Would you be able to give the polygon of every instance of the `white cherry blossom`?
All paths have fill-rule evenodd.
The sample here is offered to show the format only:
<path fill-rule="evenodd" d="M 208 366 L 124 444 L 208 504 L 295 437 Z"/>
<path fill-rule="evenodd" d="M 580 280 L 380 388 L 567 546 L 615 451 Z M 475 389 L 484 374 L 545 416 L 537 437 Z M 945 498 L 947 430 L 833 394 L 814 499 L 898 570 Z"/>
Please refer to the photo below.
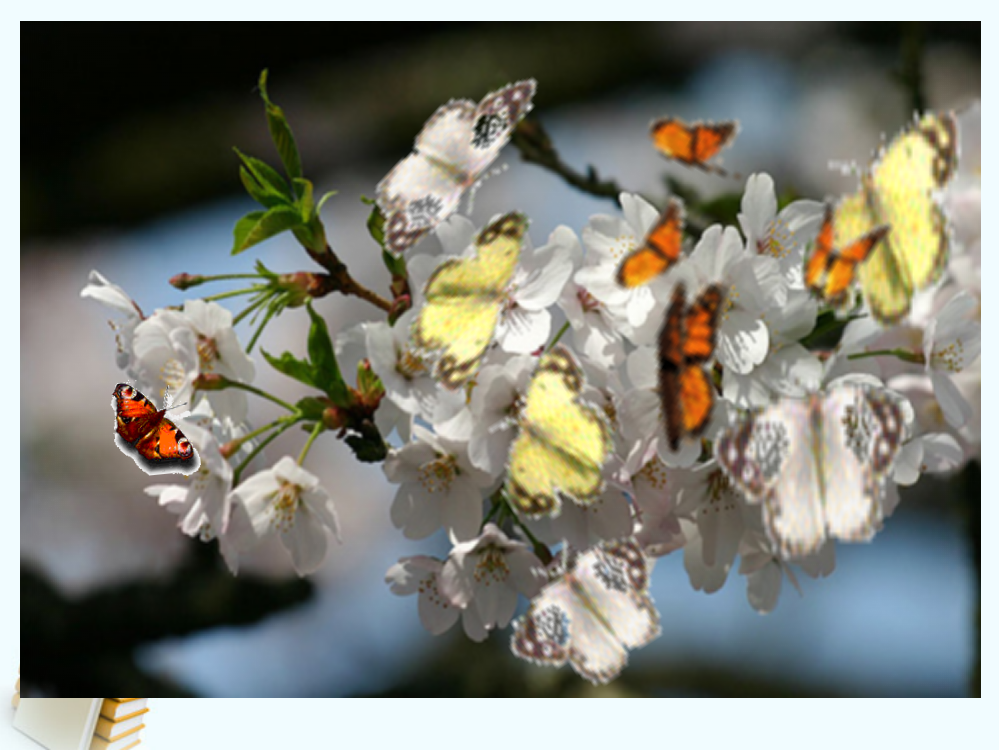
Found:
<path fill-rule="evenodd" d="M 657 282 L 633 288 L 622 287 L 616 280 L 617 267 L 625 256 L 641 244 L 659 216 L 657 209 L 638 195 L 623 192 L 620 196 L 623 216 L 593 215 L 582 231 L 582 242 L 586 249 L 582 267 L 575 273 L 573 280 L 596 300 L 610 308 L 613 316 L 622 318 L 633 328 L 645 323 L 656 304 L 653 290 Z"/>
<path fill-rule="evenodd" d="M 804 289 L 803 274 L 804 257 L 806 246 L 815 239 L 823 219 L 824 206 L 821 202 L 810 200 L 799 200 L 793 202 L 777 213 L 777 201 L 773 179 L 767 173 L 757 173 L 748 177 L 738 217 L 750 251 L 775 258 L 779 264 L 781 273 L 791 288 Z"/>
<path fill-rule="evenodd" d="M 520 593 L 529 598 L 536 595 L 547 580 L 542 563 L 525 543 L 508 538 L 494 523 L 487 523 L 478 537 L 454 545 L 438 576 L 439 591 L 451 604 L 462 610 L 474 610 L 476 616 L 469 625 L 481 625 L 482 630 L 465 625 L 466 632 L 473 640 L 482 641 L 493 628 L 506 628 L 513 616 Z"/>
<path fill-rule="evenodd" d="M 400 484 L 391 507 L 391 521 L 410 539 L 423 539 L 443 526 L 453 538 L 463 541 L 476 537 L 483 518 L 483 489 L 495 483 L 490 475 L 472 465 L 467 452 L 467 444 L 436 435 L 417 424 L 413 430 L 414 440 L 400 448 L 392 450 L 382 466 L 390 483 Z"/>
<path fill-rule="evenodd" d="M 225 533 L 230 549 L 222 548 L 226 561 L 234 574 L 238 571 L 239 556 L 253 549 L 268 535 L 278 534 L 282 544 L 290 555 L 294 569 L 301 576 L 316 572 L 326 557 L 330 533 L 340 542 L 339 525 L 332 500 L 317 478 L 297 464 L 290 456 L 284 456 L 272 467 L 243 480 L 229 495 L 233 506 L 229 525 Z"/>

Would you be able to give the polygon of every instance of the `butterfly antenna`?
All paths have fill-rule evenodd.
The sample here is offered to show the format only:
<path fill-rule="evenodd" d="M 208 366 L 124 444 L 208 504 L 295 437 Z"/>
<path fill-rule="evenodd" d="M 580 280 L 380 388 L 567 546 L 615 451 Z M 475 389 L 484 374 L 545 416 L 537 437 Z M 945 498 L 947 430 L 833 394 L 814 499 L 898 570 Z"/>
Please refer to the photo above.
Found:
<path fill-rule="evenodd" d="M 468 190 L 468 201 L 466 214 L 471 215 L 473 210 L 475 194 L 488 177 L 499 175 L 508 170 L 509 166 L 505 163 L 498 167 L 494 167 L 482 175 Z"/>

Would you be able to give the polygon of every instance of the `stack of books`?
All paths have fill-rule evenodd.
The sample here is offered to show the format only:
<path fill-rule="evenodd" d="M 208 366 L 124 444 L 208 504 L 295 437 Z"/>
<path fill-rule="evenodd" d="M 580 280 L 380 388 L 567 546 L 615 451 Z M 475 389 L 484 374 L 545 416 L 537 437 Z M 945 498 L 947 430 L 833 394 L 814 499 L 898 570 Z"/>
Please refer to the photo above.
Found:
<path fill-rule="evenodd" d="M 19 699 L 19 677 L 17 687 L 18 692 L 14 697 L 14 727 L 30 737 L 48 750 L 131 750 L 140 744 L 140 735 L 144 725 L 144 716 L 148 711 L 146 698 L 29 698 Z"/>
<path fill-rule="evenodd" d="M 89 750 L 130 750 L 140 744 L 140 734 L 144 726 L 144 714 L 148 711 L 146 698 L 104 698 L 94 732 L 94 736 Z"/>

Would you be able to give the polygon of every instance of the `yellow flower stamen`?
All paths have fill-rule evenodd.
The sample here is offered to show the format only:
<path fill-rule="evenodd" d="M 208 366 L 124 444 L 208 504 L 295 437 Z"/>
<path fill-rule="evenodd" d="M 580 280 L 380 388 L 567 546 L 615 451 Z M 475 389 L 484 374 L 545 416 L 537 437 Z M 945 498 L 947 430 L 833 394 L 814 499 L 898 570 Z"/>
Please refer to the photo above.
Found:
<path fill-rule="evenodd" d="M 406 349 L 400 352 L 396 360 L 396 371 L 407 380 L 411 380 L 427 372 L 427 367 L 421 358 L 408 349 Z"/>
<path fill-rule="evenodd" d="M 287 532 L 293 527 L 296 514 L 301 502 L 300 497 L 301 488 L 293 483 L 283 481 L 271 504 L 271 525 L 276 531 Z"/>
<path fill-rule="evenodd" d="M 505 555 L 502 550 L 490 545 L 483 549 L 479 554 L 474 573 L 475 582 L 488 587 L 491 582 L 502 583 L 506 581 L 510 574 Z"/>
<path fill-rule="evenodd" d="M 931 362 L 936 368 L 946 370 L 950 372 L 960 372 L 964 367 L 964 352 L 962 339 L 958 338 L 947 346 L 933 351 Z"/>
<path fill-rule="evenodd" d="M 455 456 L 450 455 L 443 455 L 432 461 L 424 464 L 418 469 L 417 474 L 419 481 L 429 493 L 446 492 L 459 472 Z"/>
<path fill-rule="evenodd" d="M 216 341 L 202 334 L 198 334 L 197 350 L 199 355 L 200 365 L 201 372 L 213 372 L 215 363 L 220 357 Z"/>
<path fill-rule="evenodd" d="M 728 476 L 719 469 L 714 469 L 707 478 L 707 493 L 708 505 L 702 512 L 708 511 L 716 513 L 726 512 L 737 509 L 737 495 L 733 490 Z"/>
<path fill-rule="evenodd" d="M 652 460 L 648 461 L 636 475 L 636 477 L 641 477 L 654 490 L 658 492 L 665 492 L 667 487 L 667 468 L 658 457 L 654 457 Z"/>

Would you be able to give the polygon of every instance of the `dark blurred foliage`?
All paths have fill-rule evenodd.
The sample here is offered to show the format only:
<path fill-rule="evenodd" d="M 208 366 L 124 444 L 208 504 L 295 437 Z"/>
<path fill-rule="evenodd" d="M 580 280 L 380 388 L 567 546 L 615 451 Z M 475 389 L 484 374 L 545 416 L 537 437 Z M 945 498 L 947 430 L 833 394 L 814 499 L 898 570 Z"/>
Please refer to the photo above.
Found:
<path fill-rule="evenodd" d="M 222 563 L 214 547 L 191 540 L 189 560 L 162 580 L 142 580 L 103 590 L 77 601 L 69 600 L 52 587 L 38 571 L 21 564 L 21 642 L 26 678 L 23 693 L 29 697 L 38 690 L 49 696 L 76 696 L 104 692 L 110 695 L 132 695 L 194 697 L 179 686 L 144 674 L 135 664 L 135 649 L 169 637 L 183 637 L 224 623 L 230 626 L 250 625 L 277 611 L 298 605 L 312 597 L 312 582 L 300 579 L 278 582 L 260 580 L 250 576 L 233 577 Z"/>
<path fill-rule="evenodd" d="M 819 35 L 877 52 L 897 62 L 891 74 L 918 109 L 921 98 L 920 54 L 925 45 L 946 41 L 981 59 L 981 23 L 889 23 L 822 24 L 466 23 L 291 24 L 257 23 L 22 23 L 21 110 L 21 240 L 51 239 L 105 227 L 127 227 L 241 190 L 233 147 L 272 158 L 255 85 L 262 68 L 271 69 L 271 86 L 294 125 L 308 176 L 339 165 L 377 158 L 387 163 L 405 150 L 430 111 L 457 92 L 470 96 L 530 75 L 542 82 L 545 107 L 588 100 L 639 86 L 678 88 L 713 54 L 754 48 L 795 61 Z M 187 563 L 163 580 L 144 580 L 100 591 L 81 600 L 66 599 L 33 569 L 21 568 L 21 644 L 26 690 L 59 697 L 94 692 L 187 697 L 184 688 L 142 673 L 133 658 L 140 645 L 226 625 L 247 625 L 307 600 L 314 590 L 308 581 L 272 582 L 228 575 L 214 546 L 192 541 Z M 693 663 L 647 672 L 632 667 L 608 688 L 594 689 L 569 670 L 527 670 L 510 658 L 504 633 L 476 645 L 453 631 L 426 662 L 414 664 L 383 696 L 668 695 L 727 696 L 834 695 L 827 687 L 794 683 L 790 678 Z M 980 574 L 980 467 L 973 461 L 960 477 L 965 487 L 969 548 Z M 980 696 L 980 666 L 969 679 L 969 693 Z M 735 204 L 718 204 L 718 213 L 731 213 Z"/>
<path fill-rule="evenodd" d="M 544 107 L 596 97 L 635 86 L 679 87 L 717 51 L 761 50 L 794 61 L 817 35 L 888 52 L 899 60 L 896 76 L 918 89 L 918 54 L 925 44 L 949 41 L 980 57 L 981 23 L 708 24 L 660 23 L 471 24 L 467 23 L 139 23 L 35 23 L 22 24 L 21 119 L 21 238 L 50 237 L 93 227 L 130 225 L 222 195 L 241 192 L 231 147 L 267 152 L 266 135 L 259 126 L 259 106 L 253 91 L 261 69 L 272 68 L 272 83 L 292 117 L 306 163 L 314 175 L 334 164 L 403 150 L 432 109 L 458 92 L 482 91 L 531 75 L 541 81 Z"/>

